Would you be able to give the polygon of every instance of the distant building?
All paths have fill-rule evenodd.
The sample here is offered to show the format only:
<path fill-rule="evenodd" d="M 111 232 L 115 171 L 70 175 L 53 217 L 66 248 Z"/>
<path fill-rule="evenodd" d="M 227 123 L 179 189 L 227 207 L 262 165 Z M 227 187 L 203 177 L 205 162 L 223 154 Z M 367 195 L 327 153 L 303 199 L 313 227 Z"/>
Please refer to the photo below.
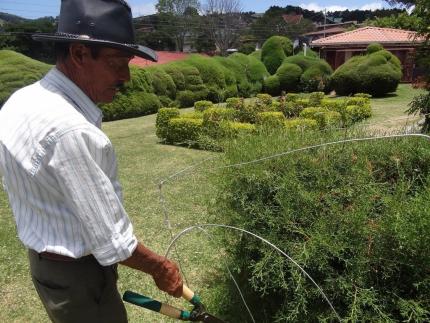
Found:
<path fill-rule="evenodd" d="M 302 21 L 303 17 L 303 15 L 295 14 L 283 14 L 282 17 L 284 21 L 288 24 L 298 24 Z"/>
<path fill-rule="evenodd" d="M 325 59 L 331 65 L 333 69 L 337 68 L 347 60 L 353 56 L 363 54 L 366 50 L 367 46 L 372 43 L 379 43 L 387 50 L 391 52 L 398 57 L 402 64 L 403 74 L 402 82 L 412 82 L 415 78 L 415 57 L 416 49 L 426 40 L 419 36 L 416 32 L 398 29 L 374 27 L 369 26 L 350 31 L 337 34 L 327 37 L 314 40 L 310 44 L 313 49 L 319 49 L 320 57 Z"/>

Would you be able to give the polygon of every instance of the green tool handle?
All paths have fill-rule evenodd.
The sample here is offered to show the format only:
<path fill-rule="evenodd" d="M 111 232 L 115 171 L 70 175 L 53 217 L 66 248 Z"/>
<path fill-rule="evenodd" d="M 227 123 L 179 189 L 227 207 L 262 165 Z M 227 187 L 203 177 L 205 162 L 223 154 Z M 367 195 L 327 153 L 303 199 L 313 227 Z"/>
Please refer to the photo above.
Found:
<path fill-rule="evenodd" d="M 167 304 L 162 303 L 158 301 L 131 291 L 126 291 L 123 296 L 123 300 L 125 301 L 145 308 L 163 314 L 172 318 L 187 321 L 190 319 L 191 312 L 187 311 L 178 309 Z"/>

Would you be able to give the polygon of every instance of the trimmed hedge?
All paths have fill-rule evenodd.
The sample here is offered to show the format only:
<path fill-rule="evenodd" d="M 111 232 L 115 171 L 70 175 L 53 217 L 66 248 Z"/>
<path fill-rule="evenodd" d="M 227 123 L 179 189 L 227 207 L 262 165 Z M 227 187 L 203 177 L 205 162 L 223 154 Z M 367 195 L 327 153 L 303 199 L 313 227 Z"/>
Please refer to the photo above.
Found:
<path fill-rule="evenodd" d="M 166 140 L 169 143 L 181 143 L 191 144 L 197 141 L 201 133 L 202 129 L 202 119 L 188 118 L 171 118 L 168 123 L 168 130 Z"/>
<path fill-rule="evenodd" d="M 430 258 L 430 188 L 430 154 L 427 141 L 420 138 L 405 138 L 335 145 L 270 159 L 236 168 L 226 168 L 211 177 L 219 192 L 211 212 L 219 218 L 219 222 L 241 228 L 262 236 L 284 251 L 308 272 L 325 293 L 344 322 L 428 322 L 430 318 L 430 282 L 429 278 Z M 271 248 L 252 237 L 234 234 L 226 236 L 227 255 L 231 255 L 230 265 L 240 286 L 248 286 L 243 292 L 256 322 L 334 322 L 338 320 L 318 290 L 302 272 L 288 260 Z M 317 144 L 345 139 L 344 133 L 308 132 L 285 133 L 280 131 L 234 140 L 226 148 L 226 164 L 231 165 Z M 241 304 L 232 282 L 214 276 L 211 286 L 217 286 L 215 303 L 224 319 L 230 322 L 248 322 L 246 311 L 237 311 Z"/>
<path fill-rule="evenodd" d="M 180 113 L 179 109 L 177 108 L 162 108 L 158 111 L 156 119 L 156 133 L 157 137 L 164 140 L 167 138 L 169 121 L 170 119 L 179 117 Z"/>
<path fill-rule="evenodd" d="M 267 39 L 263 45 L 261 55 L 261 60 L 266 67 L 267 70 L 272 76 L 276 71 L 283 62 L 286 57 L 292 55 L 293 46 L 291 41 L 287 37 L 279 36 L 273 36 Z"/>
<path fill-rule="evenodd" d="M 230 129 L 230 123 L 238 123 L 237 128 L 247 128 L 246 124 L 253 124 L 252 130 L 256 125 L 258 131 L 281 128 L 297 130 L 324 129 L 330 128 L 347 127 L 353 124 L 371 116 L 371 109 L 368 97 L 352 97 L 344 99 L 326 99 L 323 92 L 313 92 L 306 98 L 301 95 L 289 94 L 278 99 L 266 94 L 258 94 L 256 98 L 247 102 L 242 98 L 233 97 L 227 100 L 225 108 L 221 108 L 208 101 L 196 102 L 196 112 L 182 113 L 179 117 L 183 119 L 200 119 L 202 123 L 202 130 L 197 140 L 192 132 L 187 143 L 195 142 L 195 146 L 203 149 L 222 150 L 222 143 L 225 138 L 237 136 L 239 130 Z M 179 109 L 162 109 L 161 117 L 157 117 L 157 133 L 161 139 L 165 140 L 169 130 L 168 120 L 173 117 L 178 117 Z"/>
<path fill-rule="evenodd" d="M 41 79 L 49 70 L 52 66 L 32 59 L 19 53 L 9 50 L 0 50 L 0 109 L 13 92 L 23 87 L 31 84 Z"/>
<path fill-rule="evenodd" d="M 282 127 L 284 126 L 285 118 L 284 114 L 281 112 L 260 112 L 259 114 L 258 112 L 256 119 L 256 123 L 257 125 L 261 125 L 265 127 L 272 128 Z"/>
<path fill-rule="evenodd" d="M 330 91 L 331 87 L 330 79 L 333 72 L 331 68 L 327 62 L 316 57 L 299 55 L 294 55 L 284 59 L 283 64 L 278 69 L 275 75 L 280 79 L 280 91 L 296 91 L 307 92 L 322 91 L 326 92 Z"/>
<path fill-rule="evenodd" d="M 373 96 L 379 97 L 395 91 L 402 77 L 401 64 L 397 57 L 385 50 L 375 44 L 371 44 L 368 48 L 368 54 L 363 56 L 354 56 L 338 68 L 332 76 L 332 83 L 335 90 L 338 95 L 348 95 L 358 93 L 367 93 Z"/>

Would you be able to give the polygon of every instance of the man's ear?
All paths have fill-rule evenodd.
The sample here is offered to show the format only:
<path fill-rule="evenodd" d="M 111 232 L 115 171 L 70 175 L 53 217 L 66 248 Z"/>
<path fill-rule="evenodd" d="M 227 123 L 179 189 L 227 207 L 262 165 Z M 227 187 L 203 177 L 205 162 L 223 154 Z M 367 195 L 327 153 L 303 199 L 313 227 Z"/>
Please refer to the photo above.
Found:
<path fill-rule="evenodd" d="M 69 56 L 71 61 L 76 68 L 81 69 L 85 68 L 87 60 L 91 57 L 91 53 L 89 48 L 83 44 L 79 43 L 72 43 L 69 47 Z"/>

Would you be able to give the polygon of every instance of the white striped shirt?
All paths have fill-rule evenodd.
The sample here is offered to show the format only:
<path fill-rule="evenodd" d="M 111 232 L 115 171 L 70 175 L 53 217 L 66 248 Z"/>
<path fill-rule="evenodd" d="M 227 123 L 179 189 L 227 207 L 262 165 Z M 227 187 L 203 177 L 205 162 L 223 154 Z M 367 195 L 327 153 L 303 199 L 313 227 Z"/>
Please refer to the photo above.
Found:
<path fill-rule="evenodd" d="M 127 214 L 123 207 L 121 188 L 117 178 L 117 163 L 115 153 L 110 141 L 100 129 L 102 116 L 100 109 L 70 80 L 54 67 L 43 79 L 14 93 L 0 111 L 0 174 L 16 221 L 18 236 L 25 246 L 39 252 L 47 251 L 76 258 L 91 254 L 103 265 L 109 265 L 129 258 L 138 244 Z"/>

